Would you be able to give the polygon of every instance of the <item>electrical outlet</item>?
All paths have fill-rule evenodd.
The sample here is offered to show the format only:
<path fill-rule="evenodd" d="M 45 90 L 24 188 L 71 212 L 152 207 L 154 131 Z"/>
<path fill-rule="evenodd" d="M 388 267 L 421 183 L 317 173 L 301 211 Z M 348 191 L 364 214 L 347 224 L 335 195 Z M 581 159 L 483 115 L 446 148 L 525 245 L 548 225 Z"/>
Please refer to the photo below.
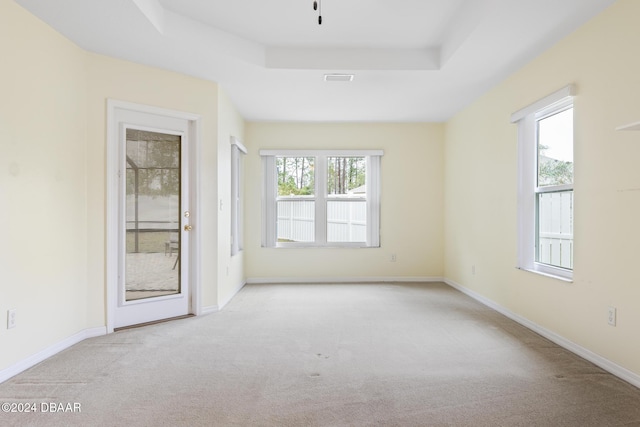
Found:
<path fill-rule="evenodd" d="M 608 307 L 608 324 L 612 326 L 616 326 L 617 309 L 614 307 Z"/>
<path fill-rule="evenodd" d="M 390 262 L 396 262 L 397 260 L 397 255 L 394 253 L 393 252 L 390 256 Z"/>
<path fill-rule="evenodd" d="M 12 309 L 7 311 L 7 329 L 15 328 L 16 326 L 16 310 Z"/>

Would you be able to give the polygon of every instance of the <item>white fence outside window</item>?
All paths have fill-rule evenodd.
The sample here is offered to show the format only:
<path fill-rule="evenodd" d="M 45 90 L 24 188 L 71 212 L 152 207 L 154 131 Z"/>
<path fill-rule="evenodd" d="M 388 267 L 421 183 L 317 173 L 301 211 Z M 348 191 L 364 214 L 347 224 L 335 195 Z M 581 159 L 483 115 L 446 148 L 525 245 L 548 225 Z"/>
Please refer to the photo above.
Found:
<path fill-rule="evenodd" d="M 366 200 L 337 200 L 327 202 L 327 242 L 366 242 Z M 315 240 L 315 217 L 314 213 L 315 201 L 277 201 L 277 237 L 279 241 L 306 242 L 311 242 Z"/>
<path fill-rule="evenodd" d="M 539 194 L 539 211 L 538 224 L 539 228 L 538 249 L 538 262 L 564 268 L 573 269 L 573 191 L 565 191 L 567 192 L 543 193 Z"/>

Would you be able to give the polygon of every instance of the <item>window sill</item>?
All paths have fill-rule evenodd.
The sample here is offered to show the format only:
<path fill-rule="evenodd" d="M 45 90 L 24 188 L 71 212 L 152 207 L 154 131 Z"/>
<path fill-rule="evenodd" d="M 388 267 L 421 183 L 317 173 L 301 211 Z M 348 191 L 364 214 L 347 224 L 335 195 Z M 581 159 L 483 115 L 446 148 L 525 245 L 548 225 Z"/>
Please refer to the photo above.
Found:
<path fill-rule="evenodd" d="M 573 278 L 566 277 L 558 275 L 540 271 L 533 269 L 526 268 L 520 267 L 516 267 L 516 269 L 532 273 L 541 275 L 547 277 L 560 280 L 569 283 L 573 283 Z"/>
<path fill-rule="evenodd" d="M 274 246 L 262 246 L 263 248 L 278 249 L 358 249 L 379 248 L 379 246 L 374 246 L 368 245 L 361 243 L 340 243 L 321 245 L 308 244 L 296 243 L 284 243 L 280 242 Z"/>

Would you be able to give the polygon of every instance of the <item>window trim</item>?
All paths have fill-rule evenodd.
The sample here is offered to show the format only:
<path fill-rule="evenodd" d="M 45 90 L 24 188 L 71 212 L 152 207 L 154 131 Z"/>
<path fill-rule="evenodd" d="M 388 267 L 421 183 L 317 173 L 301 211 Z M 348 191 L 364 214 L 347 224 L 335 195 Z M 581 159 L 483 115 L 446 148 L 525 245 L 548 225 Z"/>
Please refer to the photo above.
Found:
<path fill-rule="evenodd" d="M 244 215 L 242 183 L 243 169 L 243 156 L 249 152 L 239 139 L 233 136 L 231 138 L 231 192 L 230 196 L 231 206 L 231 227 L 230 231 L 231 247 L 230 249 L 232 257 L 243 250 L 243 219 Z"/>
<path fill-rule="evenodd" d="M 262 247 L 279 248 L 305 248 L 314 247 L 319 248 L 342 247 L 367 248 L 380 246 L 380 182 L 381 158 L 384 154 L 384 150 L 280 150 L 266 149 L 259 152 L 262 159 L 263 171 L 262 214 Z M 328 242 L 326 234 L 326 210 L 327 202 L 342 199 L 326 194 L 327 172 L 327 157 L 364 157 L 366 161 L 367 172 L 366 187 L 367 219 L 366 242 Z M 277 242 L 277 201 L 283 199 L 277 195 L 276 157 L 312 157 L 316 158 L 315 195 L 308 200 L 314 200 L 317 205 L 316 211 L 321 213 L 315 217 L 315 242 Z"/>
<path fill-rule="evenodd" d="M 517 231 L 518 245 L 517 268 L 568 281 L 573 281 L 573 270 L 541 263 L 536 261 L 536 254 L 537 204 L 538 194 L 572 190 L 575 184 L 538 187 L 538 172 L 537 121 L 570 108 L 574 105 L 575 87 L 572 83 L 551 94 L 512 114 L 510 123 L 518 123 L 518 203 L 517 207 L 518 215 Z"/>

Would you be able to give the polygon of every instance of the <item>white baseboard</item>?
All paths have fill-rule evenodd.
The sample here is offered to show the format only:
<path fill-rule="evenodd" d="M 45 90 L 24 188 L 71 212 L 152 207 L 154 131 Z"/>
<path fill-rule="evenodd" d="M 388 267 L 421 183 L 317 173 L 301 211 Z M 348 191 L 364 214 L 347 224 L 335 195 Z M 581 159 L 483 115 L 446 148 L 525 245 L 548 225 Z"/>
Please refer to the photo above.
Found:
<path fill-rule="evenodd" d="M 107 326 L 86 329 L 51 346 L 5 369 L 0 371 L 0 383 L 1 383 L 30 368 L 52 356 L 86 339 L 107 334 Z M 232 300 L 235 295 L 245 286 L 245 282 L 238 286 L 228 298 L 220 304 L 201 308 L 199 315 L 204 315 L 214 313 L 219 311 Z"/>
<path fill-rule="evenodd" d="M 210 306 L 206 307 L 202 307 L 200 315 L 205 315 L 217 312 L 223 309 L 237 294 L 245 286 L 246 282 L 242 282 L 239 286 L 237 286 L 229 297 L 222 301 L 217 305 Z"/>
<path fill-rule="evenodd" d="M 199 315 L 206 315 L 220 311 L 218 305 L 214 305 L 212 306 L 202 307 L 200 312 Z"/>
<path fill-rule="evenodd" d="M 51 346 L 46 348 L 39 352 L 20 361 L 12 366 L 0 371 L 0 383 L 1 383 L 26 370 L 32 367 L 50 357 L 86 339 L 99 336 L 106 335 L 107 331 L 106 326 L 86 329 L 75 334 Z"/>
<path fill-rule="evenodd" d="M 386 277 L 375 276 L 376 277 L 290 277 L 255 277 L 247 279 L 247 284 L 311 284 L 334 283 L 374 283 L 405 282 L 442 282 L 445 280 L 441 277 L 398 276 Z"/>
<path fill-rule="evenodd" d="M 539 325 L 519 315 L 514 313 L 493 301 L 451 280 L 445 278 L 444 282 L 454 288 L 492 309 L 502 314 L 527 328 L 548 339 L 558 345 L 589 361 L 623 380 L 639 388 L 640 388 L 640 375 L 633 372 L 567 339 L 562 336 Z"/>
<path fill-rule="evenodd" d="M 218 305 L 220 311 L 221 310 L 236 296 L 238 292 L 240 292 L 247 282 L 243 281 L 244 282 L 241 282 L 225 300 L 221 301 L 220 300 Z"/>

